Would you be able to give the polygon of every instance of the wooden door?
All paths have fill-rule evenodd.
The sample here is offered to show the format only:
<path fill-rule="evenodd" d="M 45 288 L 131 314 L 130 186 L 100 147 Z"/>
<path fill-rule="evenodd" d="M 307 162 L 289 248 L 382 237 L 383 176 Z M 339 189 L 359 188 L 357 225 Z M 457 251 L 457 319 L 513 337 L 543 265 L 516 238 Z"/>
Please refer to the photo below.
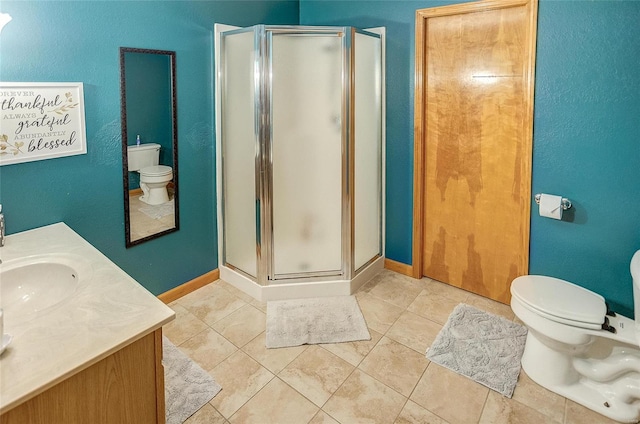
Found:
<path fill-rule="evenodd" d="M 421 135 L 423 168 L 422 265 L 423 275 L 505 303 L 510 301 L 509 287 L 513 279 L 528 272 L 529 228 L 531 188 L 532 117 L 536 0 L 525 2 L 479 2 L 422 10 L 418 12 L 420 51 L 415 62 L 421 61 L 420 104 Z"/>

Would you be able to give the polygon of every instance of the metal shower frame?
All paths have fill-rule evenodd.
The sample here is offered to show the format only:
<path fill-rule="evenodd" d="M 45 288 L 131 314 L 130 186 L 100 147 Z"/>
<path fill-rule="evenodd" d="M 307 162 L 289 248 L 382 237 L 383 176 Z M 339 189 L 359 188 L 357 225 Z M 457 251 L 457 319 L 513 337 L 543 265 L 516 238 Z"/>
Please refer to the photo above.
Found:
<path fill-rule="evenodd" d="M 221 36 L 252 32 L 254 33 L 254 130 L 256 149 L 255 164 L 256 212 L 256 255 L 257 273 L 255 277 L 226 261 L 226 232 L 222 231 L 222 245 L 221 264 L 263 286 L 276 283 L 299 283 L 311 281 L 350 280 L 383 255 L 383 217 L 384 193 L 380 192 L 379 207 L 381 235 L 377 254 L 359 268 L 354 270 L 355 257 L 355 215 L 353 206 L 355 181 L 355 128 L 353 95 L 355 82 L 355 50 L 353 41 L 356 33 L 378 38 L 382 37 L 378 34 L 350 27 L 320 26 L 255 25 L 250 27 L 226 31 Z M 287 34 L 300 36 L 333 35 L 342 38 L 342 90 L 341 113 L 342 178 L 341 199 L 341 269 L 334 270 L 281 274 L 276 275 L 274 269 L 272 183 L 273 168 L 272 151 L 273 142 L 272 119 L 272 83 L 271 76 L 273 35 Z M 225 223 L 225 191 L 224 171 L 222 171 L 222 217 Z M 384 187 L 383 169 L 379 169 L 380 187 Z M 224 42 L 221 42 L 220 60 L 224 61 Z M 379 148 L 384 150 L 384 143 L 382 139 Z M 224 127 L 220 126 L 220 133 L 224 136 Z M 218 75 L 221 82 L 225 75 Z M 379 157 L 385 157 L 382 150 Z"/>

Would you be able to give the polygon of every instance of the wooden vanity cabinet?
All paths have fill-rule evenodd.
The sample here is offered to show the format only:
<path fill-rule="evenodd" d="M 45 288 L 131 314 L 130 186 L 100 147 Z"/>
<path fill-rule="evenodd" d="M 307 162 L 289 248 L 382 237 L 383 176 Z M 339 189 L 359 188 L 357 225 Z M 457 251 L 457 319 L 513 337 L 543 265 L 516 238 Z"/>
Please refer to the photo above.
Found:
<path fill-rule="evenodd" d="M 0 424 L 148 424 L 165 424 L 164 373 L 162 363 L 162 330 L 158 329 L 72 376 L 3 414 L 0 418 Z"/>

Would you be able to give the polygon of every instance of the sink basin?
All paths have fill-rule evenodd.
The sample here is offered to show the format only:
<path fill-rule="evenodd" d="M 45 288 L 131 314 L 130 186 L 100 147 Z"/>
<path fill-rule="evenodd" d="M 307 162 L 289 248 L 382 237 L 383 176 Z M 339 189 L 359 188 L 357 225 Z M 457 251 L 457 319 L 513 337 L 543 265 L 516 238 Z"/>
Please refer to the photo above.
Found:
<path fill-rule="evenodd" d="M 16 323 L 37 313 L 57 305 L 70 298 L 78 289 L 87 273 L 87 267 L 82 259 L 66 255 L 41 255 L 8 262 L 0 265 L 0 306 L 4 311 L 6 321 Z"/>

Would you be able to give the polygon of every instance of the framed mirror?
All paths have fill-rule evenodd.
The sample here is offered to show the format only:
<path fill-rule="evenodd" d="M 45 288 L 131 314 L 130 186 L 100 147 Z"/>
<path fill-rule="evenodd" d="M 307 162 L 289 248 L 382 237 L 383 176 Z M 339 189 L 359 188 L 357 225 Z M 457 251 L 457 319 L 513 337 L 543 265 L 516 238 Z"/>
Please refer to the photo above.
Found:
<path fill-rule="evenodd" d="M 179 226 L 177 131 L 175 52 L 156 50 L 120 47 L 120 56 L 122 149 L 125 232 L 126 247 L 130 247 L 178 230 Z"/>

